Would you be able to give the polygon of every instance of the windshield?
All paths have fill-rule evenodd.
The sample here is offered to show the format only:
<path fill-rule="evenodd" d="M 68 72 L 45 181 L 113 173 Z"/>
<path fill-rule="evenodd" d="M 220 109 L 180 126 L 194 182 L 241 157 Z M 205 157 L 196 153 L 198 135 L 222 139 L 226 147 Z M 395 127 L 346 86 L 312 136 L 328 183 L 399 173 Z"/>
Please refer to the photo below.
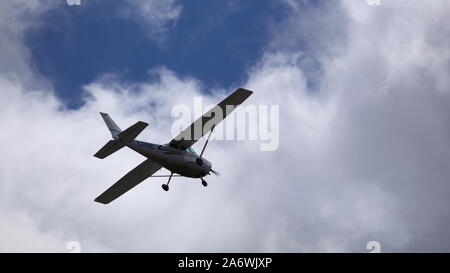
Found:
<path fill-rule="evenodd" d="M 186 150 L 186 151 L 194 153 L 196 153 L 194 149 L 190 147 L 189 146 Z"/>

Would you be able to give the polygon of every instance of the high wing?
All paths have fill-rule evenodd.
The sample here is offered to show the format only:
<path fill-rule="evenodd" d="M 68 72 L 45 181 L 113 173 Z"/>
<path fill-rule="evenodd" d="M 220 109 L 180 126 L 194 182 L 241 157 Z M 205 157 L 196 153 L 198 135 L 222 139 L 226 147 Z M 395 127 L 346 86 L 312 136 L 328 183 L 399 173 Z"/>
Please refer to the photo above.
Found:
<path fill-rule="evenodd" d="M 129 172 L 109 188 L 99 196 L 95 200 L 95 201 L 103 204 L 107 204 L 119 197 L 159 170 L 161 167 L 160 165 L 150 159 L 147 159 Z"/>
<path fill-rule="evenodd" d="M 249 97 L 253 92 L 247 89 L 239 88 L 213 108 L 198 119 L 183 131 L 176 137 L 170 141 L 169 145 L 173 147 L 177 147 L 184 150 L 194 144 L 206 134 L 216 125 L 219 123 L 239 105 Z"/>

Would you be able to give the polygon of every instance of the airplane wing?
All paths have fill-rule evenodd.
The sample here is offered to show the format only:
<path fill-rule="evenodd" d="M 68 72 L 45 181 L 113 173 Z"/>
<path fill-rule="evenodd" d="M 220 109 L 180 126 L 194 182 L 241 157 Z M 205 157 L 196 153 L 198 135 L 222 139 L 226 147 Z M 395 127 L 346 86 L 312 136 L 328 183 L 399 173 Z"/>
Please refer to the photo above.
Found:
<path fill-rule="evenodd" d="M 119 197 L 159 170 L 161 167 L 160 165 L 150 159 L 147 159 L 129 172 L 109 188 L 99 196 L 95 200 L 95 201 L 103 204 L 107 204 Z"/>
<path fill-rule="evenodd" d="M 242 88 L 239 88 L 213 108 L 198 119 L 183 131 L 169 143 L 170 146 L 177 147 L 183 150 L 193 145 L 201 138 L 211 130 L 213 126 L 217 125 L 219 123 L 239 105 L 249 97 L 253 92 Z"/>

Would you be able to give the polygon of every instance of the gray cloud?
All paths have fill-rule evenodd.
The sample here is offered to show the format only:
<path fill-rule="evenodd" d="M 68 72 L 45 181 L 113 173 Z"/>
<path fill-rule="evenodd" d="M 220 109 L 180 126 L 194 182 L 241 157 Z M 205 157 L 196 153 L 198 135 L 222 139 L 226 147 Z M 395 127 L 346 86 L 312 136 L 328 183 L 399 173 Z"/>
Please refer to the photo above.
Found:
<path fill-rule="evenodd" d="M 34 88 L 36 86 L 50 88 L 50 86 L 45 79 L 36 74 L 32 67 L 30 57 L 28 50 L 22 43 L 26 30 L 40 24 L 40 15 L 46 11 L 54 7 L 56 3 L 54 1 L 40 0 L 17 0 L 15 1 L 1 1 L 0 6 L 0 72 L 3 77 L 13 80 L 18 80 L 23 84 L 30 88 Z"/>
<path fill-rule="evenodd" d="M 367 241 L 379 240 L 383 251 L 449 251 L 449 167 L 450 151 L 447 145 L 450 139 L 449 114 L 449 27 L 445 24 L 450 8 L 446 1 L 432 1 L 425 6 L 421 1 L 383 1 L 383 6 L 375 7 L 349 0 L 330 5 L 312 26 L 298 29 L 300 10 L 293 10 L 285 24 L 292 32 L 292 42 L 286 35 L 274 36 L 273 45 L 249 74 L 245 86 L 256 91 L 247 103 L 280 104 L 280 148 L 275 152 L 260 152 L 258 142 L 240 142 L 212 141 L 205 154 L 222 176 L 208 178 L 210 186 L 205 190 L 196 180 L 178 179 L 167 194 L 160 189 L 161 180 L 148 180 L 110 205 L 101 206 L 91 201 L 118 178 L 144 159 L 139 155 L 124 149 L 103 162 L 91 156 L 110 137 L 97 111 L 108 111 L 123 128 L 138 120 L 150 121 L 149 129 L 142 134 L 141 140 L 164 143 L 170 138 L 170 108 L 179 103 L 189 103 L 192 96 L 200 94 L 201 83 L 194 79 L 181 78 L 167 69 L 155 70 L 158 80 L 127 85 L 111 76 L 99 79 L 85 87 L 87 103 L 79 110 L 61 111 L 61 103 L 48 91 L 27 91 L 20 79 L 0 76 L 0 85 L 4 99 L 0 101 L 0 124 L 7 129 L 1 135 L 0 177 L 1 197 L 0 221 L 2 228 L 0 251 L 65 251 L 66 241 L 80 240 L 83 251 L 364 251 Z M 297 60 L 307 53 L 319 63 L 321 70 L 315 90 L 309 90 L 307 67 Z M 319 29 L 324 33 L 311 42 L 322 49 L 312 54 L 301 45 L 296 51 L 295 44 L 310 36 L 302 33 Z M 340 47 L 329 37 L 336 27 L 327 25 L 330 15 L 345 35 L 336 38 Z M 205 104 L 214 103 L 224 96 L 224 90 L 217 90 L 216 95 L 205 96 Z"/>

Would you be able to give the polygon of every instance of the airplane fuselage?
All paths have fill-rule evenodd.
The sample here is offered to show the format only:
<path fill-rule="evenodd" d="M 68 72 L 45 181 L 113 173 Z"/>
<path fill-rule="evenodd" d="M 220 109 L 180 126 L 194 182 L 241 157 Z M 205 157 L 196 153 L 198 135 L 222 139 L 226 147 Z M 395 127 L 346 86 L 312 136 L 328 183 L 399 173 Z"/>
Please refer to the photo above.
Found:
<path fill-rule="evenodd" d="M 153 160 L 163 167 L 174 173 L 193 178 L 198 178 L 206 176 L 210 173 L 212 166 L 210 162 L 204 158 L 201 157 L 195 153 L 183 150 L 167 145 L 161 145 L 134 140 L 127 145 L 125 145 L 144 156 Z"/>

